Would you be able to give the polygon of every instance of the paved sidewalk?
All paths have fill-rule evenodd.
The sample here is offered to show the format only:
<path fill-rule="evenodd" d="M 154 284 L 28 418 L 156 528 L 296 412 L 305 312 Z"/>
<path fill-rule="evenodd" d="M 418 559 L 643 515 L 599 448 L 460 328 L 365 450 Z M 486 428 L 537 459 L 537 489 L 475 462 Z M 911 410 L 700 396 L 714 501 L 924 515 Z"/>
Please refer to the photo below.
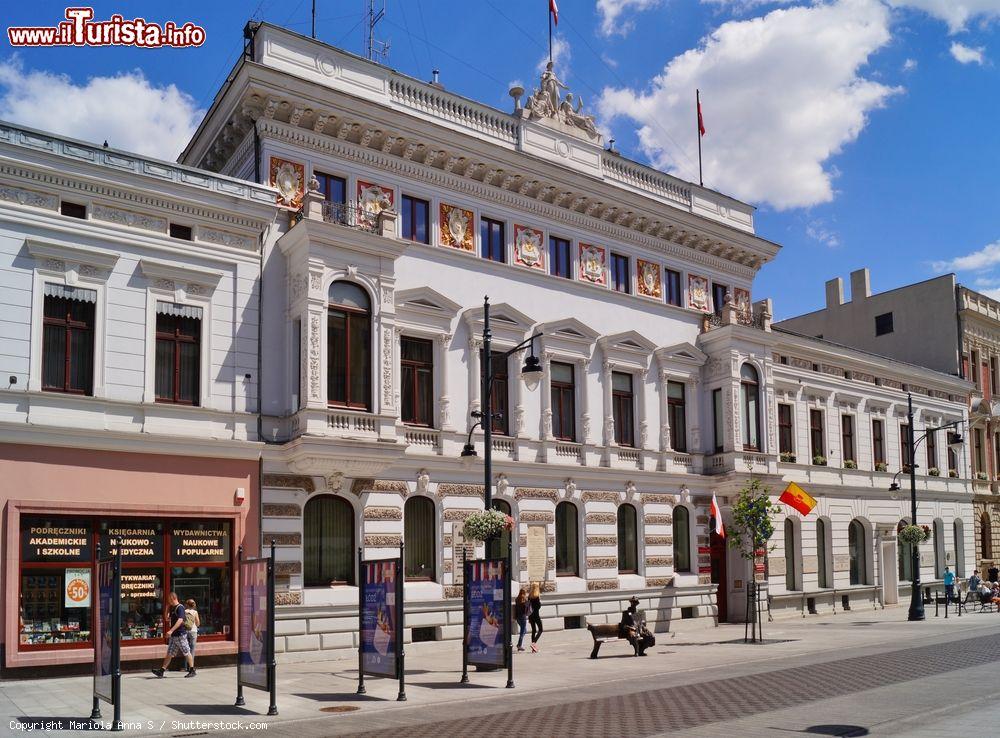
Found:
<path fill-rule="evenodd" d="M 366 729 L 412 724 L 422 712 L 428 721 L 457 717 L 471 703 L 504 700 L 517 710 L 579 701 L 589 693 L 626 694 L 653 687 L 680 685 L 723 678 L 737 670 L 744 675 L 836 660 L 977 637 L 989 639 L 1000 633 L 1000 617 L 993 613 L 933 618 L 921 623 L 907 623 L 905 607 L 881 611 L 858 611 L 830 616 L 779 621 L 767 625 L 768 646 L 750 646 L 742 644 L 743 625 L 728 625 L 682 634 L 659 634 L 648 658 L 634 658 L 626 644 L 605 644 L 599 660 L 587 659 L 592 639 L 586 630 L 564 631 L 544 635 L 541 654 L 515 654 L 515 690 L 505 690 L 506 672 L 470 672 L 471 684 L 458 685 L 462 660 L 458 641 L 407 645 L 407 703 L 396 702 L 396 681 L 366 678 L 367 696 L 356 697 L 357 671 L 354 659 L 279 665 L 278 716 L 267 717 L 267 693 L 245 689 L 246 707 L 235 708 L 235 668 L 204 668 L 195 679 L 184 679 L 182 672 L 170 672 L 162 681 L 149 674 L 128 674 L 122 679 L 123 717 L 129 727 L 125 735 L 174 735 L 245 729 L 262 724 L 288 726 L 315 720 L 334 708 L 322 734 L 344 733 Z M 18 734 L 10 721 L 28 719 L 35 724 L 58 719 L 87 721 L 90 711 L 92 678 L 85 677 L 0 681 L 0 735 Z M 63 737 L 80 733 L 45 730 L 40 724 L 33 734 Z M 101 705 L 106 722 L 111 716 L 111 706 Z"/>

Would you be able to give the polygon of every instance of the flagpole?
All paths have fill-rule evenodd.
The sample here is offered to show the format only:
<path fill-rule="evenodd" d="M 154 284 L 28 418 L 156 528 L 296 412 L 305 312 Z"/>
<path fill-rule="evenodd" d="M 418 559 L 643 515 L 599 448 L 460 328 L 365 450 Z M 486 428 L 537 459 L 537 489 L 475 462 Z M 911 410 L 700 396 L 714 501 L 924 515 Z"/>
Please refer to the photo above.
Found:
<path fill-rule="evenodd" d="M 699 176 L 699 182 L 700 186 L 704 187 L 702 168 L 702 145 L 700 101 L 700 89 L 696 89 L 696 132 L 698 144 Z"/>
<path fill-rule="evenodd" d="M 548 39 L 549 63 L 552 64 L 552 16 L 551 7 L 547 7 L 548 23 L 548 32 L 549 30 Z"/>

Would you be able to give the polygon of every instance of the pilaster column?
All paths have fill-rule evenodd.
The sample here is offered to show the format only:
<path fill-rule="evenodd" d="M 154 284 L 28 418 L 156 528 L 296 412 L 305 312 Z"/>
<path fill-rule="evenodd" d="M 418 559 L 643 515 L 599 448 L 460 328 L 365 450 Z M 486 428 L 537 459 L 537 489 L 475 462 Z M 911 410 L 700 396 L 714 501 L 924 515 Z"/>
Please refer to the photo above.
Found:
<path fill-rule="evenodd" d="M 612 373 L 614 366 L 613 362 L 605 360 L 602 365 L 603 401 L 604 406 L 603 425 L 603 444 L 610 447 L 614 442 L 614 425 L 612 391 Z"/>
<path fill-rule="evenodd" d="M 659 375 L 660 417 L 660 450 L 663 452 L 668 452 L 672 450 L 670 421 L 669 414 L 669 373 L 665 370 L 660 370 Z"/>
<path fill-rule="evenodd" d="M 468 391 L 470 412 L 467 421 L 467 427 L 470 432 L 475 421 L 470 414 L 476 412 L 481 411 L 481 378 L 480 355 L 483 344 L 481 340 L 475 337 L 469 337 L 469 387 Z"/>
<path fill-rule="evenodd" d="M 702 410 L 701 381 L 700 377 L 694 376 L 685 383 L 686 396 L 685 401 L 686 419 L 689 427 L 680 431 L 686 434 L 688 453 L 703 453 L 702 438 Z"/>
<path fill-rule="evenodd" d="M 642 370 L 636 376 L 637 384 L 635 400 L 637 406 L 638 434 L 638 440 L 637 447 L 641 449 L 646 449 L 648 440 L 648 430 L 646 400 L 646 381 L 648 374 L 646 370 Z"/>
<path fill-rule="evenodd" d="M 438 403 L 440 429 L 449 431 L 454 430 L 450 415 L 449 376 L 449 345 L 452 339 L 452 334 L 444 334 L 439 339 L 440 372 L 439 370 L 440 393 Z"/>
<path fill-rule="evenodd" d="M 580 389 L 580 412 L 581 426 L 579 439 L 582 444 L 589 444 L 591 431 L 591 419 L 589 411 L 589 389 L 587 379 L 587 360 L 582 358 L 577 360 L 576 365 L 579 376 L 578 385 Z"/>
<path fill-rule="evenodd" d="M 514 363 L 514 381 L 510 383 L 512 392 L 511 403 L 513 407 L 513 417 L 508 419 L 508 430 L 516 437 L 524 436 L 524 413 L 523 398 L 524 394 L 523 381 L 520 375 L 520 370 L 524 362 L 524 350 L 519 350 L 508 359 Z M 512 372 L 508 365 L 508 376 Z"/>
<path fill-rule="evenodd" d="M 547 351 L 543 351 L 541 357 L 543 372 L 540 403 L 541 403 L 541 431 L 543 440 L 553 440 L 552 425 L 551 392 L 551 352 Z"/>

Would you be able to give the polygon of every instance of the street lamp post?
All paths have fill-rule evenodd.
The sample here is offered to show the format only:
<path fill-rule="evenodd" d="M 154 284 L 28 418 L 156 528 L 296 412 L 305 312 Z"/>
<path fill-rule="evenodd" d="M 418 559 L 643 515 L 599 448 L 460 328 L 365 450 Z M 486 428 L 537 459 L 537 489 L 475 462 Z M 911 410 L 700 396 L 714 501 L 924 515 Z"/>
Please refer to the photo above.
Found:
<path fill-rule="evenodd" d="M 492 336 L 490 324 L 490 307 L 488 295 L 484 298 L 483 327 L 483 351 L 481 385 L 482 401 L 482 410 L 471 414 L 476 421 L 470 429 L 466 443 L 461 453 L 462 462 L 472 462 L 478 456 L 471 439 L 477 425 L 483 429 L 484 441 L 484 509 L 489 510 L 493 508 L 492 489 L 492 421 L 495 416 L 492 405 L 492 386 L 495 378 L 492 360 Z M 521 377 L 530 392 L 537 388 L 543 370 L 534 350 L 534 340 L 541 337 L 542 333 L 536 333 L 502 354 L 504 361 L 521 349 L 530 345 L 531 351 L 521 370 Z M 511 634 L 511 600 L 512 552 L 512 534 L 508 537 L 507 568 L 504 585 L 506 636 L 505 651 L 508 673 L 507 688 L 514 688 Z M 492 540 L 486 540 L 487 552 Z"/>
<path fill-rule="evenodd" d="M 907 442 L 909 463 L 911 516 L 911 525 L 917 525 L 916 471 L 916 447 L 932 433 L 942 430 L 958 427 L 963 421 L 954 421 L 938 427 L 928 428 L 919 439 L 914 440 L 914 419 L 912 394 L 908 392 L 908 421 Z M 912 545 L 911 550 L 911 561 L 912 577 L 911 598 L 908 614 L 908 621 L 918 621 L 926 619 L 920 587 L 919 545 Z M 962 436 L 957 432 L 949 435 L 948 448 L 963 444 Z M 894 477 L 890 487 L 890 492 L 898 492 L 899 484 L 894 480 L 905 470 L 901 469 Z"/>

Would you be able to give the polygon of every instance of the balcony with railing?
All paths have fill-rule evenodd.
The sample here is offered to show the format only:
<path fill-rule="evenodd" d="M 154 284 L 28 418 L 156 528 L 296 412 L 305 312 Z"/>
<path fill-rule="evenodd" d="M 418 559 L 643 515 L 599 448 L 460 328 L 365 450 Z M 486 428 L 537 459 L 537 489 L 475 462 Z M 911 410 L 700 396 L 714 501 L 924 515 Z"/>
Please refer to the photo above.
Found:
<path fill-rule="evenodd" d="M 731 295 L 727 293 L 726 302 L 720 313 L 706 313 L 703 318 L 702 331 L 704 333 L 731 325 L 736 325 L 767 332 L 771 331 L 772 303 L 769 298 L 750 305 L 740 307 L 733 303 Z"/>

